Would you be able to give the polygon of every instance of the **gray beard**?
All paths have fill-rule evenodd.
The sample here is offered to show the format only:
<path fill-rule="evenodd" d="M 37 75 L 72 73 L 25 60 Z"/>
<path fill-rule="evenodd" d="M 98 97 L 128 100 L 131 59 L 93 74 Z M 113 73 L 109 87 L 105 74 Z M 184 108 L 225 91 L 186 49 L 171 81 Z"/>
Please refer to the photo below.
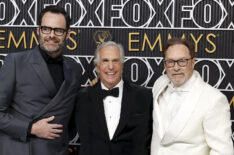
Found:
<path fill-rule="evenodd" d="M 61 50 L 64 44 L 64 42 L 60 45 L 53 49 L 48 49 L 44 43 L 40 36 L 39 37 L 39 44 L 41 49 L 47 53 L 51 54 L 56 53 Z"/>

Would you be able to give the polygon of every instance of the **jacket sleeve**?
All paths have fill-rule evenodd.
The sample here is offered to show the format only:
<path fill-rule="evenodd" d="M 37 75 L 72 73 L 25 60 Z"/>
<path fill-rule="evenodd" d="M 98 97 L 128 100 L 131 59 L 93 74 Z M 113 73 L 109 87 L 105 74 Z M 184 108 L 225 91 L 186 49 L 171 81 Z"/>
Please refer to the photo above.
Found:
<path fill-rule="evenodd" d="M 233 145 L 231 137 L 232 132 L 231 130 L 230 109 L 228 102 L 226 98 L 223 94 L 217 94 L 216 97 L 211 98 L 210 101 L 212 106 L 210 110 L 207 113 L 204 120 L 203 124 L 204 128 L 204 132 L 206 140 L 207 143 L 210 148 L 210 155 L 234 155 L 233 148 L 234 150 Z"/>
<path fill-rule="evenodd" d="M 17 115 L 13 115 L 14 110 L 12 108 L 12 103 L 14 100 L 14 95 L 17 88 L 16 87 L 16 63 L 15 63 L 13 55 L 9 54 L 5 59 L 4 64 L 1 68 L 0 73 L 0 132 L 4 132 L 5 133 L 9 136 L 13 138 L 15 138 L 21 141 L 26 141 L 27 139 L 27 133 L 29 122 L 22 120 L 24 119 L 19 119 L 18 117 L 14 117 Z"/>

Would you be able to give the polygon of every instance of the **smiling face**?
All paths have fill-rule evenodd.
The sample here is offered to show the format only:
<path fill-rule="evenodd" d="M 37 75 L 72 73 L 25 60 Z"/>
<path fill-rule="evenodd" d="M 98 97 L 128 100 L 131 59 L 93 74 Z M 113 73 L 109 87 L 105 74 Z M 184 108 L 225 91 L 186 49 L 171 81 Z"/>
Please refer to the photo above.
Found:
<path fill-rule="evenodd" d="M 167 67 L 164 63 L 165 70 L 166 68 L 167 75 L 174 85 L 176 87 L 178 87 L 182 85 L 187 81 L 189 80 L 192 75 L 194 69 L 195 59 L 195 58 L 190 59 L 191 57 L 189 50 L 185 45 L 181 44 L 177 44 L 170 46 L 166 51 L 165 58 L 166 62 L 168 60 L 173 60 L 175 61 L 183 59 L 189 59 L 188 62 L 188 64 L 184 67 L 180 67 L 176 62 L 174 67 Z"/>
<path fill-rule="evenodd" d="M 101 82 L 108 88 L 110 89 L 117 85 L 120 82 L 123 68 L 122 59 L 119 51 L 117 47 L 113 46 L 106 46 L 99 51 L 99 62 L 96 66 L 96 69 L 99 74 Z"/>
<path fill-rule="evenodd" d="M 66 34 L 66 31 L 63 35 L 59 36 L 55 35 L 54 31 L 52 30 L 50 34 L 43 34 L 40 29 L 40 27 L 37 28 L 37 33 L 39 36 L 39 38 L 40 48 L 52 57 L 56 57 L 60 55 L 61 55 L 62 49 L 66 38 L 67 39 L 69 36 L 69 30 Z M 42 18 L 41 25 L 41 26 L 45 26 L 53 28 L 59 28 L 66 29 L 66 21 L 64 16 L 62 15 L 64 14 L 59 14 L 48 12 L 47 13 L 46 12 Z"/>

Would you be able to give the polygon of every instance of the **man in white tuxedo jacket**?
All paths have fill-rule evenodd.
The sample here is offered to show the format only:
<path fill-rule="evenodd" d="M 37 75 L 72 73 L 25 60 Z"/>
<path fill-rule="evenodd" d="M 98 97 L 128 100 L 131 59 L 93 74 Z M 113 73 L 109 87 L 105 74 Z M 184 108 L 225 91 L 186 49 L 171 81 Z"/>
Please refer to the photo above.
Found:
<path fill-rule="evenodd" d="M 155 83 L 152 90 L 154 99 L 153 118 L 153 133 L 151 145 L 151 155 L 234 155 L 233 144 L 231 137 L 231 132 L 230 109 L 228 102 L 225 96 L 219 91 L 203 81 L 199 73 L 194 70 L 195 60 L 195 53 L 194 46 L 189 40 L 174 38 L 169 40 L 168 40 L 164 47 L 164 66 L 167 73 L 166 75 L 162 75 Z"/>

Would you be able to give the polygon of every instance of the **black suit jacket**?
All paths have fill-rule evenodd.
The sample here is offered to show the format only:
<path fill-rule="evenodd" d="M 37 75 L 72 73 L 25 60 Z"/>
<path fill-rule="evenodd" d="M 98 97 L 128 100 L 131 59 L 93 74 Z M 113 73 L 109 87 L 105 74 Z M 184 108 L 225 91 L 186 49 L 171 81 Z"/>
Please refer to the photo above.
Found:
<path fill-rule="evenodd" d="M 46 64 L 39 51 L 38 46 L 32 50 L 8 55 L 5 59 L 5 62 L 0 71 L 0 147 L 0 155 L 68 155 L 68 124 L 81 80 L 81 75 L 82 71 L 80 65 L 70 58 L 64 57 L 63 65 L 64 75 L 64 80 L 55 97 L 53 95 L 57 91 L 51 76 Z M 27 131 L 30 122 L 40 120 L 54 115 L 56 119 L 49 123 L 56 123 L 63 124 L 63 132 L 60 138 L 56 138 L 55 140 L 47 140 L 32 136 L 33 137 L 27 137 Z"/>
<path fill-rule="evenodd" d="M 76 123 L 81 144 L 80 149 L 80 155 L 148 155 L 148 148 L 151 136 L 152 114 L 151 116 L 152 106 L 152 95 L 151 91 L 143 87 L 134 85 L 124 81 L 123 95 L 122 100 L 121 111 L 119 123 L 116 130 L 112 140 L 109 139 L 109 135 L 104 112 L 103 101 L 100 93 L 101 87 L 100 82 L 92 87 L 88 87 L 83 89 L 79 92 L 77 105 L 76 110 Z"/>

